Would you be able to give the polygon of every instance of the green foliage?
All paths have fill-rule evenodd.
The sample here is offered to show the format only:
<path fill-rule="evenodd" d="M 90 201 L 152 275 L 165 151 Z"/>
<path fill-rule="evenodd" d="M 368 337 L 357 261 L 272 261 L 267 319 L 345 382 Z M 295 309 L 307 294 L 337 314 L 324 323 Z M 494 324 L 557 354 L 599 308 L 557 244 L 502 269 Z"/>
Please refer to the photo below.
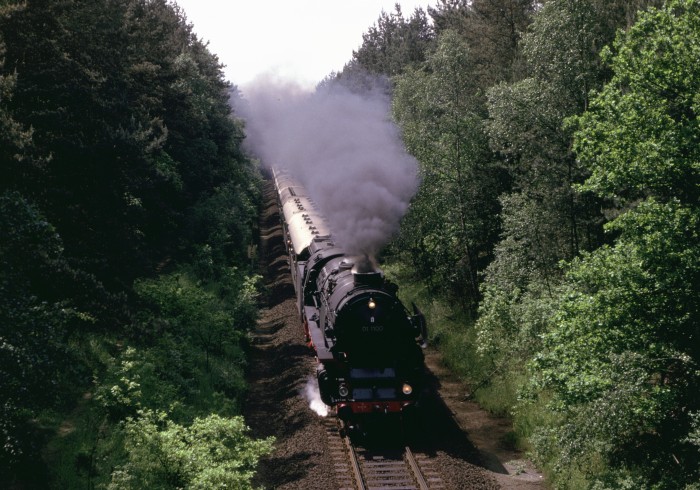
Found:
<path fill-rule="evenodd" d="M 511 238 L 506 230 L 503 240 L 522 240 L 538 245 L 538 276 L 549 276 L 560 260 L 571 260 L 581 249 L 590 250 L 601 243 L 599 203 L 588 195 L 575 194 L 570 186 L 585 181 L 589 171 L 577 162 L 570 150 L 573 130 L 562 126 L 567 117 L 582 112 L 588 106 L 588 91 L 602 84 L 606 76 L 596 48 L 610 41 L 614 31 L 603 27 L 602 19 L 609 19 L 609 11 L 595 8 L 588 0 L 570 2 L 549 1 L 536 16 L 529 32 L 523 39 L 523 50 L 531 76 L 513 83 L 496 85 L 487 91 L 489 116 L 487 127 L 491 146 L 505 157 L 514 185 L 514 196 L 504 199 L 504 230 L 519 220 L 519 235 Z M 514 200 L 518 205 L 507 206 L 508 198 Z M 511 262 L 507 252 L 502 261 Z"/>
<path fill-rule="evenodd" d="M 109 417 L 116 422 L 128 416 L 134 416 L 138 410 L 145 408 L 154 408 L 167 406 L 177 399 L 176 386 L 165 381 L 164 371 L 173 367 L 163 363 L 154 362 L 148 358 L 154 356 L 149 352 L 142 352 L 132 347 L 128 347 L 115 361 L 115 365 L 109 366 L 100 384 L 95 391 L 95 400 L 106 410 Z"/>
<path fill-rule="evenodd" d="M 383 10 L 378 20 L 363 36 L 363 42 L 359 49 L 353 52 L 353 61 L 343 70 L 346 72 L 361 69 L 371 73 L 391 76 L 401 73 L 410 66 L 423 62 L 434 37 L 425 12 L 418 7 L 409 18 L 405 19 L 398 2 L 395 6 L 395 12 L 387 13 Z"/>
<path fill-rule="evenodd" d="M 136 283 L 135 290 L 143 303 L 130 342 L 89 342 L 104 367 L 95 371 L 93 396 L 83 402 L 75 431 L 52 442 L 50 451 L 58 461 L 53 476 L 55 487 L 72 487 L 78 485 L 111 486 L 115 488 L 171 488 L 185 480 L 197 488 L 237 481 L 245 488 L 254 468 L 256 444 L 237 432 L 242 421 L 232 422 L 240 409 L 239 401 L 245 390 L 244 331 L 256 317 L 257 276 L 245 277 L 230 268 L 219 281 L 205 286 L 183 271 Z M 222 439 L 212 443 L 210 438 L 216 435 Z M 192 453 L 182 453 L 184 447 L 190 448 Z M 199 438 L 197 444 L 192 445 L 191 438 Z M 75 465 L 80 471 L 70 471 Z"/>
<path fill-rule="evenodd" d="M 559 261 L 572 259 L 582 250 L 592 250 L 603 242 L 601 230 L 600 201 L 588 193 L 575 193 L 570 186 L 582 183 L 588 176 L 591 167 L 581 165 L 570 151 L 573 127 L 563 125 L 567 117 L 580 113 L 588 107 L 590 90 L 601 86 L 610 74 L 598 55 L 600 48 L 612 40 L 616 28 L 628 21 L 629 11 L 609 3 L 578 1 L 548 1 L 536 15 L 530 30 L 523 40 L 523 51 L 531 77 L 513 83 L 496 85 L 487 91 L 489 116 L 487 127 L 491 147 L 504 156 L 514 188 L 510 195 L 500 197 L 503 204 L 503 238 L 496 250 L 496 262 L 487 273 L 487 280 L 508 288 L 510 283 L 521 289 L 527 286 L 522 281 L 556 282 L 559 275 L 557 271 Z M 506 268 L 519 277 L 505 278 Z"/>
<path fill-rule="evenodd" d="M 555 242 L 559 239 L 557 215 L 545 212 L 547 209 L 532 202 L 521 195 L 515 194 L 503 198 L 503 238 L 496 246 L 494 259 L 488 267 L 484 284 L 484 296 L 476 323 L 476 348 L 486 369 L 477 375 L 488 391 L 509 394 L 501 397 L 500 411 L 508 413 L 512 411 L 524 383 L 527 362 L 542 348 L 542 334 L 550 329 L 560 290 L 561 276 L 557 263 L 559 256 L 567 245 Z M 489 395 L 480 392 L 476 395 L 480 400 Z"/>
<path fill-rule="evenodd" d="M 461 200 L 472 196 L 472 183 L 492 195 L 473 201 L 461 217 L 475 230 L 486 216 L 500 219 L 500 239 L 490 238 L 491 248 L 480 249 L 483 300 L 475 326 L 440 315 L 434 338 L 463 375 L 472 382 L 476 398 L 496 412 L 513 414 L 517 437 L 527 437 L 533 454 L 557 488 L 697 488 L 700 455 L 697 442 L 700 378 L 698 342 L 700 235 L 697 122 L 700 4 L 695 0 L 671 0 L 664 9 L 636 13 L 660 1 L 553 0 L 539 4 L 528 32 L 512 51 L 502 45 L 490 59 L 515 55 L 511 72 L 485 69 L 483 54 L 496 45 L 500 26 L 479 24 L 508 16 L 496 6 L 519 2 L 442 2 L 430 12 L 436 20 L 437 42 L 423 69 L 411 68 L 395 79 L 394 113 L 410 151 L 422 162 L 423 186 L 402 226 L 397 248 L 406 251 L 407 260 L 426 281 L 429 295 L 443 286 L 454 292 L 462 256 L 453 247 L 477 243 L 460 223 Z M 488 169 L 497 186 L 468 170 L 495 157 L 488 151 L 469 153 L 486 139 L 503 166 Z M 477 47 L 475 32 L 494 34 Z M 479 98 L 486 93 L 488 117 Z M 498 196 L 497 206 L 480 205 Z M 458 186 L 460 172 L 470 181 Z M 622 27 L 612 48 L 605 48 Z"/>
<path fill-rule="evenodd" d="M 135 283 L 134 289 L 142 298 L 155 308 L 156 318 L 169 320 L 168 331 L 179 335 L 184 331 L 196 331 L 207 328 L 217 331 L 228 331 L 232 333 L 236 330 L 244 331 L 253 326 L 257 315 L 256 301 L 258 295 L 256 287 L 261 276 L 244 276 L 236 268 L 232 267 L 221 271 L 222 277 L 216 284 L 216 289 L 206 288 L 204 283 L 196 281 L 196 277 L 186 272 L 177 272 L 162 276 L 155 280 L 140 280 Z M 234 335 L 230 340 L 238 340 Z"/>
<path fill-rule="evenodd" d="M 697 203 L 700 176 L 697 114 L 699 109 L 700 74 L 697 60 L 700 55 L 697 18 L 700 7 L 696 2 L 674 2 L 666 9 L 644 16 L 627 35 L 620 36 L 606 56 L 615 69 L 615 76 L 597 97 L 589 112 L 578 120 L 580 130 L 575 141 L 575 148 L 581 160 L 593 170 L 584 188 L 608 196 L 629 201 L 652 194 L 665 199 L 673 196 L 686 203 Z"/>
<path fill-rule="evenodd" d="M 566 162 L 570 134 L 561 131 L 562 120 L 574 110 L 569 99 L 562 100 L 561 95 L 549 81 L 533 78 L 529 78 L 512 84 L 498 84 L 487 91 L 489 118 L 486 123 L 491 146 L 504 155 L 518 186 L 528 193 L 543 192 L 559 185 L 568 178 Z"/>
<path fill-rule="evenodd" d="M 439 0 L 434 7 L 428 7 L 428 11 L 433 20 L 434 28 L 439 35 L 448 30 L 458 32 L 472 48 L 476 66 L 472 70 L 472 76 L 479 80 L 478 84 L 485 88 L 501 81 L 511 81 L 520 77 L 521 65 L 520 41 L 531 22 L 540 2 L 531 0 Z"/>
<path fill-rule="evenodd" d="M 566 414 L 566 423 L 552 431 L 557 440 L 554 451 L 561 456 L 550 454 L 561 465 L 569 465 L 579 457 L 595 453 L 613 465 L 630 466 L 664 488 L 673 488 L 677 482 L 697 478 L 698 451 L 688 444 L 693 422 L 690 414 L 698 409 L 697 392 L 700 387 L 699 353 L 696 343 L 688 342 L 696 333 L 700 271 L 700 254 L 697 247 L 700 225 L 700 214 L 673 202 L 663 205 L 650 200 L 616 220 L 615 227 L 623 230 L 615 247 L 604 247 L 574 262 L 568 274 L 570 292 L 564 296 L 554 329 L 544 337 L 544 348 L 533 364 L 538 387 L 556 394 L 552 407 Z M 543 447 L 537 446 L 541 453 L 547 453 Z"/>
<path fill-rule="evenodd" d="M 137 489 L 146 488 L 159 489 L 182 488 L 201 489 L 224 488 L 252 488 L 251 482 L 258 459 L 271 452 L 274 439 L 252 440 L 247 434 L 248 429 L 241 417 L 226 418 L 215 415 L 195 419 L 190 426 L 179 425 L 170 420 L 164 412 L 140 411 L 137 418 L 129 418 L 125 425 L 126 435 L 126 448 L 129 454 L 129 461 L 113 471 L 109 489 Z"/>
<path fill-rule="evenodd" d="M 155 280 L 141 280 L 135 283 L 134 290 L 138 295 L 155 308 L 153 318 L 167 319 L 167 330 L 177 335 L 181 335 L 188 331 L 197 331 L 207 328 L 210 324 L 214 330 L 233 330 L 233 319 L 225 317 L 222 313 L 222 307 L 217 307 L 218 298 L 206 291 L 186 274 L 174 273 L 162 276 Z"/>
<path fill-rule="evenodd" d="M 494 258 L 485 271 L 483 300 L 476 325 L 478 348 L 484 366 L 489 366 L 481 374 L 486 392 L 508 393 L 502 398 L 512 405 L 502 410 L 516 414 L 514 421 L 519 437 L 528 438 L 537 426 L 549 427 L 559 419 L 548 415 L 545 404 L 516 405 L 530 374 L 526 372 L 527 363 L 543 349 L 542 336 L 553 329 L 563 287 L 561 261 L 571 259 L 584 250 L 594 249 L 603 242 L 599 201 L 590 194 L 576 194 L 570 186 L 584 181 L 590 171 L 578 162 L 570 151 L 573 129 L 563 125 L 567 117 L 586 110 L 589 89 L 602 85 L 607 74 L 597 50 L 611 39 L 621 18 L 611 15 L 611 8 L 583 0 L 570 2 L 549 1 L 539 9 L 527 34 L 523 37 L 522 48 L 528 78 L 495 85 L 487 90 L 489 118 L 486 123 L 490 146 L 501 155 L 512 182 L 512 188 L 500 196 L 501 239 L 494 248 Z"/>
<path fill-rule="evenodd" d="M 215 189 L 212 194 L 194 206 L 188 218 L 188 226 L 189 240 L 200 248 L 197 253 L 206 255 L 209 265 L 201 264 L 204 268 L 197 273 L 203 279 L 219 276 L 229 263 L 245 264 L 255 258 L 249 254 L 249 247 L 254 241 L 254 232 L 257 226 L 256 219 L 260 194 L 259 189 L 260 177 L 251 171 L 241 182 L 231 182 Z"/>
<path fill-rule="evenodd" d="M 600 50 L 613 39 L 618 26 L 612 16 L 608 5 L 598 9 L 591 0 L 556 0 L 546 3 L 534 20 L 532 29 L 523 40 L 523 49 L 532 75 L 535 79 L 548 81 L 554 91 L 567 97 L 559 100 L 558 104 L 584 108 L 588 104 L 588 91 L 600 85 L 603 67 L 599 55 Z"/>
<path fill-rule="evenodd" d="M 47 478 L 39 454 L 48 437 L 55 434 L 51 447 L 66 447 L 66 457 L 50 470 L 58 488 L 90 487 L 125 456 L 116 421 L 141 409 L 170 410 L 188 424 L 195 415 L 234 414 L 244 387 L 243 333 L 256 319 L 255 277 L 245 274 L 254 263 L 253 247 L 259 178 L 251 162 L 241 153 L 242 124 L 233 117 L 228 103 L 229 89 L 218 60 L 194 34 L 180 9 L 165 0 L 70 0 L 60 1 L 0 2 L 0 321 L 0 439 L 0 479 L 11 486 L 44 488 Z M 180 269 L 181 284 L 168 274 L 158 281 L 153 275 Z"/>
<path fill-rule="evenodd" d="M 485 281 L 486 287 L 517 294 L 521 291 L 532 290 L 540 290 L 551 296 L 561 276 L 559 264 L 561 259 L 571 253 L 569 240 L 562 236 L 561 229 L 567 226 L 565 218 L 556 210 L 548 206 L 544 206 L 519 192 L 501 197 L 503 229 L 501 241 L 495 246 L 495 257 L 488 267 Z"/>
<path fill-rule="evenodd" d="M 696 85 L 694 81 L 700 21 L 700 4 L 695 1 L 673 1 L 664 9 L 650 12 L 614 43 L 616 55 L 610 58 L 614 78 L 592 101 L 590 111 L 577 119 L 576 149 L 580 160 L 591 168 L 592 175 L 581 188 L 615 198 L 629 208 L 607 226 L 618 235 L 615 243 L 586 254 L 570 264 L 553 328 L 544 337 L 544 350 L 534 359 L 535 389 L 551 395 L 550 408 L 562 414 L 560 423 L 537 430 L 533 442 L 538 454 L 550 464 L 562 482 L 575 471 L 593 488 L 630 488 L 641 483 L 647 488 L 690 488 L 699 479 L 700 453 L 693 442 L 697 430 L 698 392 L 700 388 L 700 345 L 697 341 L 700 289 L 700 218 L 696 148 Z"/>
<path fill-rule="evenodd" d="M 462 28 L 465 38 L 474 49 L 478 68 L 473 74 L 481 80 L 481 86 L 487 87 L 503 81 L 514 81 L 522 77 L 524 69 L 522 50 L 522 40 L 534 19 L 541 2 L 534 0 L 472 0 L 470 4 L 470 14 Z"/>
<path fill-rule="evenodd" d="M 73 394 L 66 382 L 69 377 L 80 373 L 79 367 L 72 365 L 72 356 L 64 342 L 66 335 L 73 329 L 84 325 L 91 320 L 90 315 L 77 309 L 68 291 L 62 291 L 57 282 L 71 287 L 73 282 L 66 282 L 72 272 L 63 256 L 63 245 L 53 226 L 47 222 L 38 210 L 17 193 L 10 192 L 0 195 L 0 376 L 2 383 L 0 394 L 0 413 L 2 420 L 2 448 L 0 452 L 0 476 L 7 480 L 6 469 L 26 459 L 30 460 L 35 457 L 35 440 L 28 434 L 28 419 L 40 410 L 58 403 L 64 389 L 66 398 Z"/>
<path fill-rule="evenodd" d="M 0 30 L 0 162 L 3 162 L 2 169 L 7 178 L 12 178 L 11 174 L 6 167 L 16 166 L 19 161 L 23 160 L 23 154 L 26 148 L 31 145 L 32 130 L 23 127 L 20 123 L 16 121 L 7 107 L 7 102 L 12 100 L 17 81 L 17 73 L 4 73 L 5 44 Z M 1 6 L 0 11 L 0 18 L 5 17 L 21 6 Z M 0 190 L 4 190 L 9 183 L 3 181 L 0 185 Z"/>
<path fill-rule="evenodd" d="M 392 112 L 402 130 L 407 149 L 419 160 L 422 180 L 421 188 L 402 227 L 405 231 L 398 241 L 415 261 L 416 268 L 429 274 L 433 282 L 441 286 L 443 292 L 452 291 L 468 311 L 473 308 L 479 298 L 478 275 L 488 260 L 497 231 L 497 225 L 493 219 L 498 209 L 499 185 L 483 129 L 483 101 L 469 73 L 472 62 L 469 48 L 456 32 L 446 31 L 440 36 L 436 50 L 429 57 L 426 70 L 410 70 L 397 78 Z"/>
<path fill-rule="evenodd" d="M 191 275 L 176 273 L 162 277 L 155 281 L 141 281 L 134 286 L 136 291 L 153 309 L 151 313 L 144 312 L 141 329 L 147 335 L 162 342 L 162 336 L 172 336 L 176 345 L 183 343 L 199 347 L 202 353 L 201 368 L 208 374 L 215 390 L 220 391 L 232 398 L 237 398 L 244 389 L 243 368 L 245 361 L 242 345 L 246 338 L 245 332 L 254 325 L 257 315 L 257 282 L 260 276 L 244 277 L 231 268 L 221 280 L 216 290 L 207 290 L 201 284 L 193 283 Z M 190 354 L 186 351 L 177 355 L 183 362 L 192 363 L 197 361 L 186 357 Z M 225 362 L 214 362 L 221 357 Z M 162 370 L 167 371 L 167 365 L 163 365 Z"/>
<path fill-rule="evenodd" d="M 242 136 L 241 124 L 233 120 L 228 102 L 229 84 L 223 80 L 220 63 L 193 34 L 181 11 L 162 0 L 114 2 L 106 0 L 83 2 L 72 0 L 64 2 L 31 2 L 0 17 L 0 30 L 6 46 L 6 63 L 0 76 L 9 82 L 16 75 L 11 98 L 1 104 L 18 127 L 32 127 L 33 149 L 20 167 L 10 153 L 1 165 L 10 169 L 10 184 L 37 202 L 63 238 L 67 256 L 112 288 L 124 288 L 146 269 L 162 262 L 164 258 L 189 252 L 190 239 L 200 240 L 201 217 L 191 207 L 203 203 L 219 189 L 226 189 L 240 227 L 229 221 L 224 233 L 237 238 L 226 242 L 228 257 L 251 235 L 241 232 L 247 227 L 254 176 L 239 147 Z M 15 148 L 23 146 L 17 134 Z"/>
<path fill-rule="evenodd" d="M 625 216 L 626 224 L 637 223 L 632 228 L 648 234 L 646 244 L 635 243 L 635 237 L 623 236 L 614 248 L 604 248 L 575 262 L 569 275 L 573 288 L 563 301 L 555 329 L 544 337 L 544 348 L 533 366 L 540 387 L 556 394 L 550 407 L 565 414 L 565 422 L 555 428 L 545 427 L 536 432 L 534 443 L 540 455 L 555 462 L 555 470 L 563 472 L 594 454 L 606 465 L 634 467 L 634 474 L 643 474 L 648 482 L 657 481 L 664 488 L 676 488 L 677 481 L 693 477 L 698 455 L 683 439 L 689 432 L 689 414 L 697 405 L 695 393 L 700 385 L 697 366 L 697 352 L 685 341 L 694 328 L 688 322 L 697 308 L 697 290 L 692 281 L 697 281 L 699 264 L 697 253 L 687 247 L 699 237 L 687 234 L 689 229 L 698 229 L 698 217 L 689 220 L 687 213 L 650 203 Z M 659 248 L 683 258 L 680 268 L 658 268 Z M 677 234 L 668 236 L 667 224 L 674 221 Z M 600 477 L 592 467 L 588 479 Z M 673 474 L 665 474 L 667 468 L 673 468 Z"/>
<path fill-rule="evenodd" d="M 552 316 L 556 306 L 556 290 L 548 291 L 542 283 L 532 282 L 526 291 L 512 290 L 501 290 L 490 285 L 486 287 L 485 296 L 475 328 L 477 332 L 477 350 L 484 359 L 489 361 L 497 373 L 514 372 L 522 371 L 527 361 L 541 349 L 541 335 L 550 328 Z"/>

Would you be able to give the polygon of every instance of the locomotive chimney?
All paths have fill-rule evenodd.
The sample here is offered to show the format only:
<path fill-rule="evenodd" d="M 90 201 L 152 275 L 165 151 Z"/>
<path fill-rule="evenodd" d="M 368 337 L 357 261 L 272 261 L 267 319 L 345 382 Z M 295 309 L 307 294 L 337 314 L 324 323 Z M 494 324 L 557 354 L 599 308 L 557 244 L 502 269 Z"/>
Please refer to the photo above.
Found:
<path fill-rule="evenodd" d="M 384 280 L 383 272 L 377 268 L 374 260 L 367 255 L 356 258 L 354 266 L 352 270 L 354 282 L 355 286 L 361 286 L 380 287 Z"/>

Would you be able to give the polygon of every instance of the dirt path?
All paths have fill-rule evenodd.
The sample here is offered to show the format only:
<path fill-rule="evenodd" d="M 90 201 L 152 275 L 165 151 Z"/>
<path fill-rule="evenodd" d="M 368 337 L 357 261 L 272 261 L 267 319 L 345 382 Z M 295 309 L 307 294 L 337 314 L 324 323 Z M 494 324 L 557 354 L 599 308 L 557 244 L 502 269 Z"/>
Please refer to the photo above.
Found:
<path fill-rule="evenodd" d="M 435 378 L 437 392 L 465 434 L 478 451 L 482 466 L 489 471 L 503 490 L 541 490 L 545 488 L 543 476 L 521 452 L 508 447 L 505 442 L 512 429 L 510 422 L 505 418 L 492 416 L 475 402 L 468 400 L 466 396 L 468 389 L 445 367 L 440 353 L 435 349 L 426 350 L 426 365 Z"/>

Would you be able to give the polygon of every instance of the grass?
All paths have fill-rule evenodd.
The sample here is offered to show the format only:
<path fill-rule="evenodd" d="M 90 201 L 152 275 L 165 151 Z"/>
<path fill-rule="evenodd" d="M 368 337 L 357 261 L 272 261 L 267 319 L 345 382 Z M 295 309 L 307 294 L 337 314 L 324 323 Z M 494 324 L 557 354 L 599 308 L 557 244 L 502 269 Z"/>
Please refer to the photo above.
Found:
<path fill-rule="evenodd" d="M 527 448 L 527 438 L 531 433 L 531 419 L 535 414 L 519 413 L 518 418 L 524 417 L 519 426 L 512 410 L 517 405 L 519 388 L 526 382 L 527 377 L 521 366 L 506 367 L 502 370 L 495 370 L 492 364 L 477 352 L 477 341 L 474 320 L 443 299 L 434 297 L 424 283 L 416 279 L 408 267 L 402 263 L 390 261 L 381 265 L 388 278 L 399 285 L 399 298 L 408 306 L 414 301 L 426 316 L 431 344 L 439 350 L 445 363 L 453 373 L 469 386 L 475 400 L 486 410 L 498 416 L 508 417 L 516 423 L 509 445 L 521 448 Z"/>
<path fill-rule="evenodd" d="M 474 386 L 478 385 L 487 369 L 486 364 L 476 351 L 476 333 L 474 329 L 474 321 L 466 314 L 458 310 L 441 298 L 437 298 L 431 294 L 426 285 L 414 277 L 408 267 L 398 262 L 391 262 L 381 265 L 388 278 L 400 285 L 399 296 L 406 306 L 412 303 L 417 304 L 425 316 L 428 326 L 429 340 L 441 353 L 446 364 L 451 370 L 465 381 Z"/>

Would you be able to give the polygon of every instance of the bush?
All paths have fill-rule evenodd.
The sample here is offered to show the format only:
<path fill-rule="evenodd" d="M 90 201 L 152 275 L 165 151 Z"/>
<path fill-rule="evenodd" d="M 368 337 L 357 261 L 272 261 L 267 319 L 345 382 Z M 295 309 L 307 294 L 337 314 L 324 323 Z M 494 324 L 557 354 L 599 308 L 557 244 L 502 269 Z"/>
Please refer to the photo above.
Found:
<path fill-rule="evenodd" d="M 163 411 L 140 411 L 137 417 L 128 419 L 125 426 L 127 436 L 125 445 L 129 454 L 128 462 L 113 470 L 109 490 L 186 488 L 190 489 L 251 488 L 251 481 L 259 458 L 271 452 L 274 439 L 254 440 L 248 436 L 248 430 L 241 417 L 227 418 L 215 415 L 195 419 L 190 426 L 179 425 L 170 420 Z"/>

